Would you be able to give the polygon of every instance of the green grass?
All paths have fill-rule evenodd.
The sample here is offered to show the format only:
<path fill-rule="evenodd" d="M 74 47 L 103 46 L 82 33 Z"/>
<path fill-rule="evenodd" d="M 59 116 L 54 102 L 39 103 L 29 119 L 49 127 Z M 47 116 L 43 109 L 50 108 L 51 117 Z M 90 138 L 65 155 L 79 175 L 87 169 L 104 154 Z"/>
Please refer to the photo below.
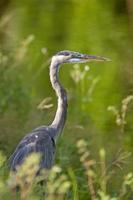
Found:
<path fill-rule="evenodd" d="M 10 172 L 6 172 L 8 171 L 5 167 L 6 158 L 1 152 L 0 157 L 0 199 L 10 199 L 12 196 L 12 199 L 28 200 L 32 199 L 39 200 L 39 199 L 52 200 L 56 199 L 61 200 L 77 200 L 81 199 L 102 200 L 128 200 L 132 198 L 133 190 L 133 173 L 129 172 L 123 175 L 123 167 L 125 163 L 130 159 L 130 152 L 119 152 L 113 159 L 109 164 L 107 161 L 107 157 L 105 149 L 100 149 L 99 154 L 99 159 L 95 160 L 93 159 L 87 143 L 85 140 L 81 139 L 82 140 L 77 141 L 76 149 L 77 149 L 78 158 L 77 162 L 80 162 L 80 168 L 77 169 L 72 166 L 67 166 L 65 170 L 60 167 L 55 165 L 51 170 L 42 170 L 38 178 L 36 175 L 39 165 L 40 155 L 35 153 L 26 158 L 24 164 L 18 167 L 16 173 Z M 119 174 L 121 176 L 118 187 L 114 188 L 114 192 L 110 191 L 110 187 L 112 187 L 112 181 L 118 178 L 118 170 L 122 171 Z M 39 183 L 40 181 L 45 181 L 41 186 Z M 15 188 L 19 186 L 19 192 Z"/>

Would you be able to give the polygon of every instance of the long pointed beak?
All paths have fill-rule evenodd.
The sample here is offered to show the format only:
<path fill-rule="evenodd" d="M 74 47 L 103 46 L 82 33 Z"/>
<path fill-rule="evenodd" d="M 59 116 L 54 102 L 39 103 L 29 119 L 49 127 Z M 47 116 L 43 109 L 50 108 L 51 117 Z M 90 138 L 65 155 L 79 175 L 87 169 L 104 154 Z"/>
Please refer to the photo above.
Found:
<path fill-rule="evenodd" d="M 83 63 L 95 61 L 103 62 L 106 61 L 112 61 L 110 59 L 105 57 L 92 55 L 84 54 L 76 52 L 72 53 L 72 54 L 70 58 L 67 62 L 74 63 Z"/>
<path fill-rule="evenodd" d="M 81 55 L 80 59 L 84 62 L 98 61 L 102 61 L 100 62 L 105 61 L 112 61 L 108 58 L 107 58 L 100 56 L 95 56 L 91 55 L 81 54 Z"/>

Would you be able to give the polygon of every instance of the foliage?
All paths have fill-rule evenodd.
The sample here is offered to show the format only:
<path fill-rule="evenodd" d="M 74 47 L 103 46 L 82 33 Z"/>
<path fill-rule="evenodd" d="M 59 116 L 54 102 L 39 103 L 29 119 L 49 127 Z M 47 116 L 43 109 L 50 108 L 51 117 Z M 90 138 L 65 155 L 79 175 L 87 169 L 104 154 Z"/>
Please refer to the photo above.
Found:
<path fill-rule="evenodd" d="M 133 70 L 132 66 L 133 60 L 133 40 L 132 5 L 131 1 L 121 0 L 111 0 L 113 1 L 97 0 L 71 0 L 67 1 L 53 0 L 38 1 L 34 0 L 23 1 L 13 0 L 2 0 L 0 4 L 0 128 L 0 148 L 7 158 L 10 156 L 16 145 L 24 135 L 32 130 L 33 128 L 43 124 L 49 124 L 53 119 L 56 107 L 56 98 L 50 83 L 48 73 L 48 66 L 51 55 L 60 50 L 67 49 L 97 55 L 102 55 L 109 58 L 113 61 L 109 63 L 91 63 L 89 65 L 66 65 L 60 68 L 60 76 L 61 82 L 67 90 L 68 94 L 68 114 L 67 121 L 63 136 L 60 138 L 57 149 L 56 162 L 62 168 L 55 179 L 49 180 L 49 190 L 56 188 L 56 179 L 59 178 L 59 182 L 68 182 L 71 184 L 66 184 L 68 188 L 60 198 L 77 200 L 93 198 L 104 199 L 122 199 L 127 200 L 133 197 L 130 193 L 132 181 L 132 158 L 129 156 L 133 146 L 133 139 L 132 135 L 133 129 L 132 95 L 133 75 Z M 0 181 L 0 199 L 19 199 L 20 193 L 13 192 L 7 187 L 7 173 L 4 167 L 1 166 L 0 174 L 2 178 Z M 36 199 L 41 195 L 42 189 L 35 183 L 30 185 L 25 194 L 32 199 Z M 77 155 L 77 149 L 74 144 L 83 137 L 87 143 L 84 151 Z M 0 165 L 6 159 L 0 153 Z M 53 194 L 47 198 L 54 198 L 55 194 Z M 55 197 L 59 196 L 59 190 Z M 8 184 L 12 184 L 12 179 Z M 78 157 L 80 157 L 81 163 L 79 161 Z"/>
<path fill-rule="evenodd" d="M 133 95 L 131 95 L 122 100 L 122 103 L 120 111 L 114 106 L 110 106 L 108 107 L 108 111 L 113 111 L 111 112 L 115 115 L 113 116 L 116 116 L 116 123 L 119 127 L 120 126 L 122 132 L 124 132 L 124 127 L 126 123 L 126 118 L 125 120 L 127 111 L 128 108 L 128 104 L 133 100 Z"/>
<path fill-rule="evenodd" d="M 22 77 L 23 70 L 22 70 L 21 66 L 24 65 L 24 60 L 26 60 L 25 55 L 27 51 L 29 45 L 33 39 L 33 38 L 34 37 L 30 36 L 25 40 L 24 40 L 18 48 L 14 49 L 11 53 L 2 51 L 0 53 L 0 100 L 1 98 L 0 105 L 0 112 L 1 116 L 7 113 L 8 112 L 15 112 L 22 117 L 26 116 L 30 103 L 29 91 L 26 89 L 23 78 Z"/>
<path fill-rule="evenodd" d="M 64 173 L 62 169 L 58 166 L 53 166 L 51 170 L 47 170 L 45 169 L 40 172 L 38 176 L 36 176 L 39 170 L 40 154 L 35 153 L 30 155 L 25 160 L 23 165 L 17 167 L 17 172 L 11 172 L 9 178 L 5 178 L 1 174 L 0 189 L 0 199 L 8 199 L 10 195 L 15 199 L 27 200 L 34 199 L 40 199 L 52 200 L 57 199 L 61 200 L 68 199 L 78 200 L 80 196 L 80 190 L 77 191 L 77 196 L 73 193 L 76 189 L 76 187 L 80 188 L 80 185 L 78 186 L 77 178 L 74 171 L 69 169 Z M 129 155 L 123 156 L 125 153 L 120 154 L 119 157 L 108 166 L 106 159 L 106 152 L 103 148 L 99 152 L 99 162 L 92 159 L 90 152 L 88 149 L 88 145 L 84 139 L 77 141 L 77 149 L 80 156 L 81 166 L 84 170 L 85 175 L 84 179 L 84 184 L 86 184 L 86 190 L 87 192 L 86 199 L 90 198 L 92 200 L 117 200 L 128 199 L 132 196 L 133 188 L 133 173 L 129 172 L 124 176 L 118 191 L 115 191 L 115 194 L 109 192 L 110 182 L 113 175 L 114 177 L 115 166 L 123 167 L 122 166 L 125 160 L 129 158 Z M 5 161 L 5 157 L 1 153 L 0 158 L 1 162 L 0 167 L 2 171 L 2 165 Z M 74 174 L 74 179 L 72 178 Z"/>

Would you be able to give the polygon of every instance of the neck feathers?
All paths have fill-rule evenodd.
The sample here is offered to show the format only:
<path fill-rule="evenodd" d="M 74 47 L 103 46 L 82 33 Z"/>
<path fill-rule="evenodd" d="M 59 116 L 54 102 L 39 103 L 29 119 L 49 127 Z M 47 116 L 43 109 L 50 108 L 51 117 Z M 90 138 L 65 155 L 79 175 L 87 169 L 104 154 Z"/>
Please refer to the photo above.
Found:
<path fill-rule="evenodd" d="M 52 60 L 50 68 L 50 78 L 52 86 L 55 91 L 58 98 L 58 104 L 57 109 L 54 120 L 53 121 L 51 125 L 51 127 L 55 129 L 55 135 L 53 136 L 55 139 L 60 135 L 62 131 L 66 120 L 67 110 L 67 95 L 65 90 L 62 86 L 59 81 L 58 76 L 59 65 L 57 60 L 53 59 Z"/>

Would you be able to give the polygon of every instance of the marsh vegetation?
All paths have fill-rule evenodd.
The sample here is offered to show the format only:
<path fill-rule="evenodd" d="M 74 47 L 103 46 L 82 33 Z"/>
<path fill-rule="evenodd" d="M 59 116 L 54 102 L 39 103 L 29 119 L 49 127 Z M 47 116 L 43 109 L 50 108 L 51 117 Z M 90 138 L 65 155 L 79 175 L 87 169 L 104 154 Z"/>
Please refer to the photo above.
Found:
<path fill-rule="evenodd" d="M 0 199 L 21 199 L 26 200 L 43 198 L 43 193 L 45 193 L 45 199 L 49 200 L 56 199 L 62 200 L 66 199 L 77 200 L 95 199 L 102 200 L 131 200 L 133 195 L 133 160 L 132 155 L 133 139 L 132 135 L 133 129 L 133 92 L 132 88 L 133 84 L 133 70 L 132 66 L 133 60 L 133 45 L 132 6 L 129 1 L 114 1 L 85 0 L 85 2 L 72 0 L 62 2 L 58 0 L 44 1 L 39 1 L 31 0 L 27 1 L 7 0 L 2 0 L 0 4 L 0 117 L 0 148 L 1 152 L 0 157 Z M 8 164 L 8 160 L 15 147 L 22 137 L 36 127 L 45 124 L 49 124 L 53 119 L 56 108 L 56 98 L 54 92 L 51 87 L 48 74 L 49 68 L 50 58 L 54 53 L 64 49 L 68 49 L 90 54 L 99 55 L 111 58 L 112 62 L 106 63 L 91 63 L 89 65 L 65 65 L 61 67 L 60 74 L 61 82 L 67 90 L 68 96 L 68 114 L 67 121 L 63 134 L 58 142 L 56 156 L 55 165 L 49 175 L 47 183 L 42 186 L 38 185 L 35 174 L 38 167 L 39 155 L 31 156 L 19 170 L 17 176 L 9 175 Z M 16 193 L 13 188 L 16 184 L 20 185 L 20 191 Z M 30 171 L 30 174 L 24 174 Z"/>

